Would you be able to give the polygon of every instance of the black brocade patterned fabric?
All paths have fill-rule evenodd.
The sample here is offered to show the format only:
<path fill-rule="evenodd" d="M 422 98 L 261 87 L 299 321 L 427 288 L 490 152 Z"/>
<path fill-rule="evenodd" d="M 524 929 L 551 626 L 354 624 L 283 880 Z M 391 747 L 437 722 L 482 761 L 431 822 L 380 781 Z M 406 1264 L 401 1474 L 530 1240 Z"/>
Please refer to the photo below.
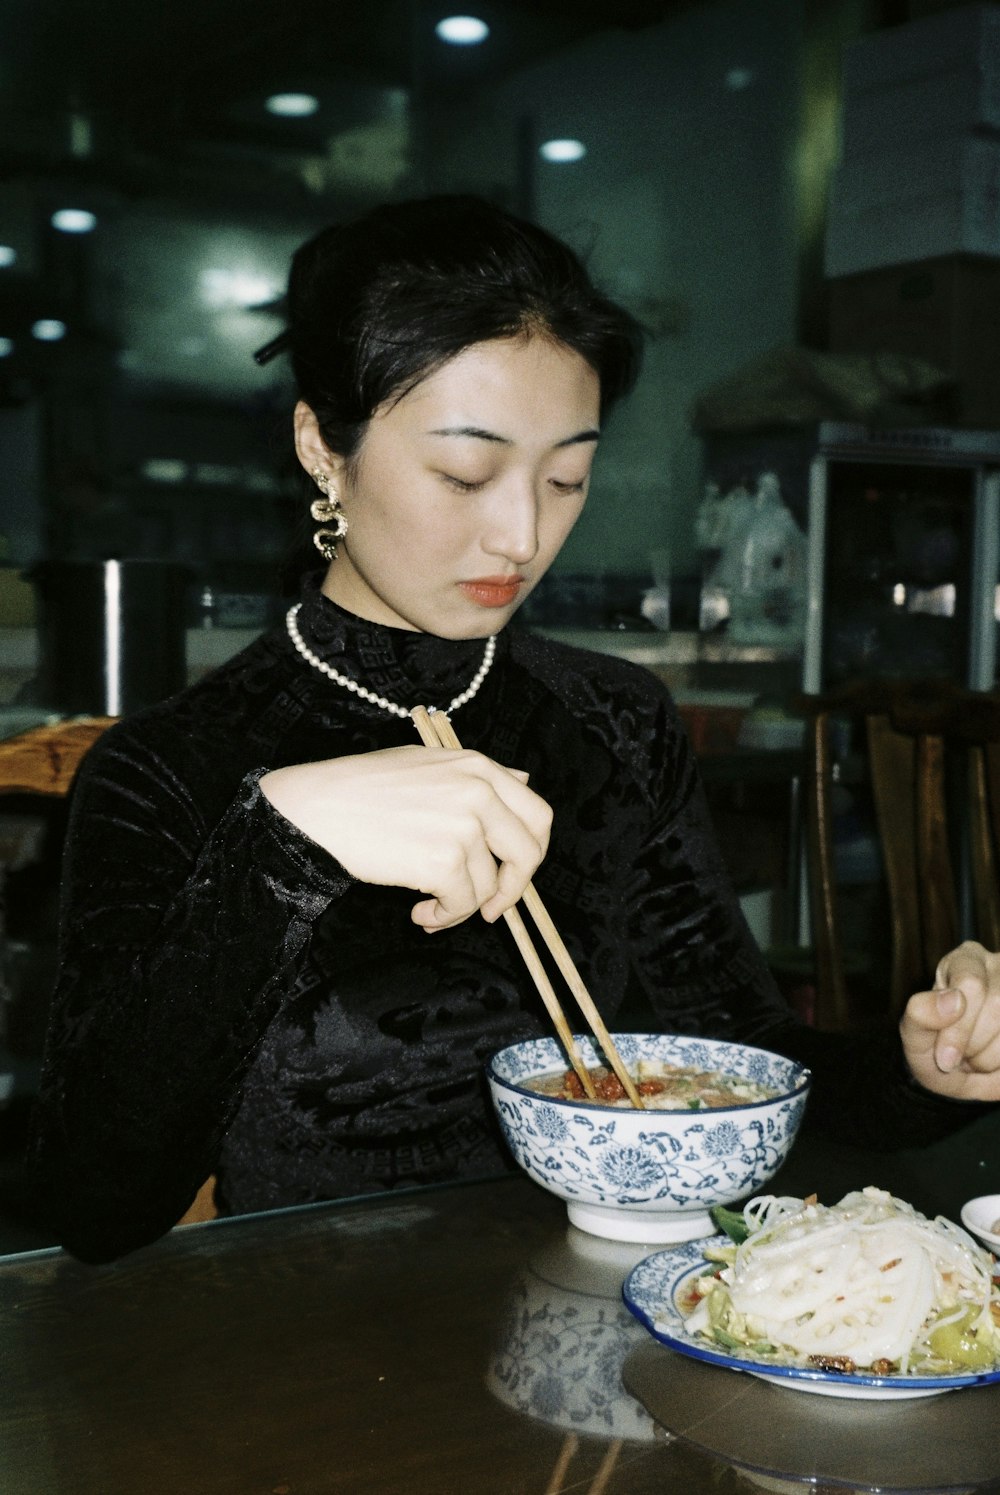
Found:
<path fill-rule="evenodd" d="M 114 727 L 89 754 L 75 791 L 65 870 L 61 962 L 32 1149 L 33 1172 L 61 1241 L 83 1260 L 109 1260 L 166 1232 L 214 1170 L 221 1209 L 235 1213 L 490 1173 L 509 1165 L 482 1077 L 489 1053 L 550 1027 L 505 926 L 475 919 L 430 937 L 410 922 L 413 892 L 356 883 L 331 856 L 284 820 L 259 792 L 258 777 L 269 768 L 418 742 L 413 726 L 359 700 L 305 663 L 278 629 L 193 688 Z M 481 693 L 455 716 L 463 744 L 523 770 L 556 810 L 550 852 L 534 880 L 611 1028 L 623 1003 L 666 1030 L 748 1040 L 803 1059 L 815 1071 L 810 1117 L 842 1137 L 880 1135 L 887 1146 L 932 1139 L 964 1118 L 964 1108 L 941 1102 L 907 1082 L 894 1034 L 877 1041 L 815 1034 L 790 1016 L 745 926 L 713 840 L 691 752 L 666 691 L 640 668 L 508 630 Z M 298 623 L 318 655 L 399 704 L 445 704 L 466 687 L 482 659 L 482 640 L 453 642 L 365 623 L 341 611 L 309 586 Z"/>

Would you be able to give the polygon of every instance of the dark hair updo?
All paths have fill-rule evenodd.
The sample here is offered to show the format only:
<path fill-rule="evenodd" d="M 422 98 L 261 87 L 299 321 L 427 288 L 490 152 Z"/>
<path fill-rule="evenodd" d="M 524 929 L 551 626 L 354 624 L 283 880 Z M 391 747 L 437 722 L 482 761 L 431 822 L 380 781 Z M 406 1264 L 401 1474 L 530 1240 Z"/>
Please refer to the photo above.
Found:
<path fill-rule="evenodd" d="M 636 320 L 595 289 L 575 253 L 548 232 L 474 196 L 443 196 L 381 206 L 355 221 L 328 227 L 300 247 L 293 257 L 287 298 L 288 330 L 281 342 L 289 346 L 300 397 L 315 412 L 323 438 L 332 451 L 349 458 L 356 452 L 369 419 L 388 399 L 402 396 L 425 376 L 473 344 L 535 332 L 552 337 L 581 355 L 599 375 L 602 412 L 631 389 L 639 372 L 641 336 Z"/>

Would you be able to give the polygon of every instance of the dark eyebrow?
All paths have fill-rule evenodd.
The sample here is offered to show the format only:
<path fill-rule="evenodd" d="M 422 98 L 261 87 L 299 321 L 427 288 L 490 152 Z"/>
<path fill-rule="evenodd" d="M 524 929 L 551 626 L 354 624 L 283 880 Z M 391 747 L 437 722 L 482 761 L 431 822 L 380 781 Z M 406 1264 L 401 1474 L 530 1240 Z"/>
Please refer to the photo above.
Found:
<path fill-rule="evenodd" d="M 435 436 L 475 438 L 496 444 L 509 445 L 513 444 L 510 439 L 484 429 L 470 426 L 462 426 L 432 430 L 428 433 Z"/>
<path fill-rule="evenodd" d="M 427 434 L 438 436 L 473 438 L 501 445 L 513 445 L 511 440 L 497 433 L 471 426 L 463 426 L 433 430 Z M 597 442 L 601 433 L 596 429 L 587 429 L 556 443 L 556 449 L 587 442 Z"/>

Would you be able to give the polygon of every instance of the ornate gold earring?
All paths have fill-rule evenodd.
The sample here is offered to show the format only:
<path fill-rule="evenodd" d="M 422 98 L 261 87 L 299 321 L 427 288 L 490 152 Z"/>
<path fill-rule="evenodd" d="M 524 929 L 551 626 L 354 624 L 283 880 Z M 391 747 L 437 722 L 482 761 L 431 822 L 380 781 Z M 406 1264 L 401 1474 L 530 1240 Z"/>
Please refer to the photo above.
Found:
<path fill-rule="evenodd" d="M 313 533 L 313 543 L 326 561 L 331 562 L 336 558 L 338 541 L 347 534 L 348 524 L 336 494 L 330 495 L 330 475 L 318 467 L 313 469 L 311 475 L 322 496 L 312 502 L 310 509 L 311 517 L 321 526 Z"/>

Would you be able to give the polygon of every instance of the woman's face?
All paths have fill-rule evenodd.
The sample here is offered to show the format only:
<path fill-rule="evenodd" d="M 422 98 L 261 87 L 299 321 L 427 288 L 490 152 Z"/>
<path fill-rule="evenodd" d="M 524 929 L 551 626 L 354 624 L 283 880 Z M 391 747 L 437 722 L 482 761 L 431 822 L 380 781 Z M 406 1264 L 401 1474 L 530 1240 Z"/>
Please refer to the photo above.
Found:
<path fill-rule="evenodd" d="M 325 448 L 312 411 L 301 403 L 296 412 L 297 450 L 307 472 L 318 466 L 332 474 L 331 491 L 339 496 L 349 527 L 322 586 L 327 596 L 354 614 L 376 622 L 456 639 L 485 636 L 503 627 L 548 569 L 584 507 L 598 432 L 600 379 L 579 354 L 542 335 L 473 344 L 420 382 L 400 400 L 383 405 L 370 420 L 360 448 L 351 465 Z"/>

